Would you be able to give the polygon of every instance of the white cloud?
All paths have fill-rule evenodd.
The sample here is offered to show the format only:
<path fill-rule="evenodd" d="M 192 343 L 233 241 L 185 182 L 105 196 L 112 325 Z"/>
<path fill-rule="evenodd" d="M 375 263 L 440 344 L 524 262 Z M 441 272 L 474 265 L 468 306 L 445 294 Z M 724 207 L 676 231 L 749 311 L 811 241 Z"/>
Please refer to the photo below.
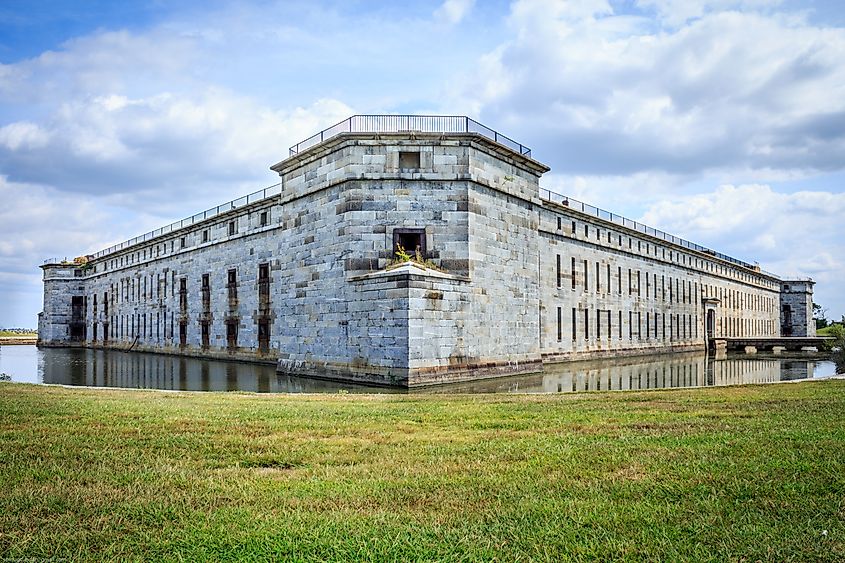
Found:
<path fill-rule="evenodd" d="M 435 19 L 443 23 L 450 25 L 455 25 L 459 23 L 466 17 L 473 7 L 475 0 L 445 0 L 442 5 L 435 10 L 434 15 Z"/>
<path fill-rule="evenodd" d="M 842 252 L 845 236 L 845 194 L 822 191 L 806 191 L 791 193 L 778 193 L 766 185 L 753 184 L 749 185 L 723 185 L 713 192 L 668 199 L 651 205 L 640 220 L 644 223 L 739 258 L 759 260 L 763 268 L 784 277 L 809 276 L 816 280 L 816 301 L 824 304 L 834 311 L 845 311 L 845 256 Z"/>
<path fill-rule="evenodd" d="M 509 16 L 514 36 L 480 59 L 479 70 L 466 80 L 457 104 L 478 110 L 482 120 L 498 125 L 542 148 L 536 152 L 558 172 L 570 174 L 629 174 L 646 171 L 693 174 L 742 168 L 779 173 L 810 173 L 842 169 L 845 162 L 845 57 L 845 29 L 815 27 L 791 15 L 710 11 L 719 3 L 704 3 L 703 15 L 678 29 L 658 28 L 641 17 L 613 15 L 606 2 L 562 3 L 547 1 L 516 1 Z"/>
<path fill-rule="evenodd" d="M 756 10 L 775 7 L 781 5 L 783 0 L 637 0 L 637 5 L 653 10 L 664 24 L 673 27 L 677 27 L 691 20 L 701 17 L 707 13 L 726 10 Z"/>
<path fill-rule="evenodd" d="M 274 111 L 248 98 L 217 89 L 207 89 L 190 96 L 165 93 L 135 99 L 120 95 L 107 95 L 64 102 L 42 127 L 19 121 L 0 129 L 0 162 L 5 173 L 15 181 L 62 186 L 63 191 L 93 194 L 168 194 L 169 199 L 177 188 L 180 198 L 188 200 L 197 195 L 226 198 L 238 196 L 244 181 L 254 182 L 250 189 L 257 189 L 275 180 L 268 167 L 287 155 L 288 146 L 349 115 L 353 110 L 338 100 L 318 100 L 309 107 Z"/>
<path fill-rule="evenodd" d="M 50 134 L 37 124 L 27 121 L 20 121 L 0 127 L 0 144 L 13 151 L 23 148 L 34 149 L 42 148 L 48 144 Z"/>

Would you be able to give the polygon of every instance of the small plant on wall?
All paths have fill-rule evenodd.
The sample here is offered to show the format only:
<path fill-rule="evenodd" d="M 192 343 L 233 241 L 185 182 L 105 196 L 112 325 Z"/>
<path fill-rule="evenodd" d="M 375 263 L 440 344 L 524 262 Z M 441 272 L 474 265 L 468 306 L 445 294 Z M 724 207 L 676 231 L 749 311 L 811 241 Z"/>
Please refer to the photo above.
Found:
<path fill-rule="evenodd" d="M 396 258 L 389 263 L 386 269 L 390 270 L 400 266 L 406 263 L 411 262 L 421 265 L 425 268 L 440 271 L 445 271 L 430 260 L 425 258 L 419 248 L 415 250 L 414 254 L 409 254 L 407 250 L 400 244 L 397 244 L 395 254 Z"/>

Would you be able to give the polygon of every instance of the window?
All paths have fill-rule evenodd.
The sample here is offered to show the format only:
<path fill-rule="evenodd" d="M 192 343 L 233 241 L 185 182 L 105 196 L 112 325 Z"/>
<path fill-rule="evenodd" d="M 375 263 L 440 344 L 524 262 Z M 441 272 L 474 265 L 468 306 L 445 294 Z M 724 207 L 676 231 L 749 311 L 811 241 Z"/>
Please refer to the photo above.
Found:
<path fill-rule="evenodd" d="M 399 168 L 404 170 L 409 169 L 420 169 L 420 151 L 399 151 Z"/>
<path fill-rule="evenodd" d="M 584 311 L 584 333 L 585 339 L 589 339 L 589 310 L 585 308 Z"/>
<path fill-rule="evenodd" d="M 238 327 L 237 320 L 233 319 L 226 321 L 227 333 L 227 347 L 231 350 L 237 348 L 237 341 Z"/>
<path fill-rule="evenodd" d="M 269 213 L 268 211 L 264 211 L 260 213 L 260 226 L 267 226 L 269 223 Z"/>
<path fill-rule="evenodd" d="M 270 322 L 266 319 L 261 319 L 258 323 L 258 348 L 260 353 L 266 353 L 269 351 L 270 329 Z"/>
<path fill-rule="evenodd" d="M 601 292 L 600 273 L 600 263 L 597 261 L 595 264 L 596 287 L 596 292 L 599 293 Z"/>
<path fill-rule="evenodd" d="M 571 260 L 571 288 L 574 290 L 576 287 L 576 261 L 574 257 L 572 257 Z"/>
<path fill-rule="evenodd" d="M 400 247 L 411 256 L 418 252 L 423 259 L 427 257 L 425 228 L 397 228 L 393 230 L 393 249 L 394 257 L 399 251 Z"/>
<path fill-rule="evenodd" d="M 588 265 L 588 260 L 584 259 L 586 260 L 583 260 L 584 272 L 584 292 L 588 291 L 589 284 Z"/>
<path fill-rule="evenodd" d="M 184 236 L 180 238 L 180 248 L 184 248 L 187 246 L 187 242 L 186 237 L 185 238 Z"/>
<path fill-rule="evenodd" d="M 557 287 L 560 288 L 561 286 L 561 255 L 557 253 L 556 258 L 556 269 L 557 283 Z"/>
<path fill-rule="evenodd" d="M 562 339 L 562 308 L 557 306 L 557 340 L 559 343 Z"/>
<path fill-rule="evenodd" d="M 236 221 L 230 221 L 228 225 L 228 232 L 229 236 L 235 235 L 237 231 L 237 225 Z"/>
<path fill-rule="evenodd" d="M 204 243 L 208 242 L 209 238 L 209 231 L 208 229 L 204 229 L 202 233 L 202 242 Z"/>

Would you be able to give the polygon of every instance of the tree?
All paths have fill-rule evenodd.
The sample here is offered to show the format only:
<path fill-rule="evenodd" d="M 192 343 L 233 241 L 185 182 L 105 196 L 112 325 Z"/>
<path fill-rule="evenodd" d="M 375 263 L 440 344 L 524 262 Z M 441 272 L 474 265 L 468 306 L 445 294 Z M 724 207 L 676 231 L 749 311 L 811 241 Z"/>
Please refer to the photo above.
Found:
<path fill-rule="evenodd" d="M 816 325 L 816 329 L 821 329 L 826 327 L 830 322 L 826 319 L 827 309 L 821 305 L 813 302 L 813 317 L 815 321 Z"/>

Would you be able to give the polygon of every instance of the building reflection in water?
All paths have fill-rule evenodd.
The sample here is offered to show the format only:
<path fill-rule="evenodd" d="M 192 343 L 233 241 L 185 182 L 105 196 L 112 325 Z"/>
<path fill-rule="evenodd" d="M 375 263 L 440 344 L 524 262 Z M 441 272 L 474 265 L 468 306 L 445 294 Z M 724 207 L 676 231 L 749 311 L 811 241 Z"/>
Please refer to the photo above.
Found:
<path fill-rule="evenodd" d="M 747 356 L 713 359 L 701 354 L 674 354 L 658 356 L 550 364 L 541 373 L 416 389 L 410 392 L 445 393 L 479 393 L 518 392 L 527 393 L 657 389 L 761 383 L 829 376 L 836 373 L 834 362 L 803 358 Z M 241 363 L 152 354 L 82 349 L 45 349 L 38 351 L 38 368 L 43 382 L 68 385 L 201 391 L 294 392 L 331 393 L 341 391 L 369 393 L 404 392 L 399 389 L 390 389 L 279 375 L 273 365 Z"/>

